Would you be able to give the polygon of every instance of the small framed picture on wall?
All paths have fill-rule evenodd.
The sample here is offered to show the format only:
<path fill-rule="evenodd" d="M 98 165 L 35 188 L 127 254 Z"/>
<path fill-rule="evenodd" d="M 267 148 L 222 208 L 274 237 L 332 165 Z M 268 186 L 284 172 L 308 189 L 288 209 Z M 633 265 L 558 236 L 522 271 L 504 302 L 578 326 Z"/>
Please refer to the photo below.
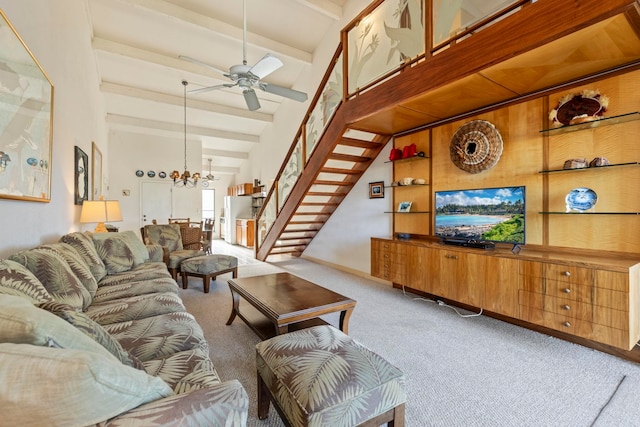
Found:
<path fill-rule="evenodd" d="M 373 182 L 369 183 L 369 197 L 370 199 L 379 198 L 384 198 L 384 182 L 382 181 L 376 181 L 378 182 Z"/>
<path fill-rule="evenodd" d="M 411 212 L 410 211 L 412 205 L 412 202 L 408 201 L 403 201 L 399 203 L 398 208 L 398 212 L 403 213 Z"/>

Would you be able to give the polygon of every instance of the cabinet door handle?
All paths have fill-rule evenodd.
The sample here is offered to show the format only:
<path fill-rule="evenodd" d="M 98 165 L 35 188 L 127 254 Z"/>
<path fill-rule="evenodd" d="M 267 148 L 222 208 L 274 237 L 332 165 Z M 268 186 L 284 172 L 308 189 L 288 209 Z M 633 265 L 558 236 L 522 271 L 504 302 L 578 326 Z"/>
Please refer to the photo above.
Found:
<path fill-rule="evenodd" d="M 458 256 L 456 255 L 451 255 L 448 254 L 444 256 L 449 259 L 453 259 L 457 260 L 458 258 Z"/>
<path fill-rule="evenodd" d="M 568 288 L 564 288 L 563 291 L 564 293 L 569 294 L 571 293 L 571 289 Z"/>
<path fill-rule="evenodd" d="M 570 322 L 566 321 L 563 323 L 563 326 L 567 327 L 571 327 L 571 326 Z"/>
<path fill-rule="evenodd" d="M 568 305 L 564 305 L 563 304 L 562 309 L 569 311 L 570 310 L 570 306 Z"/>
<path fill-rule="evenodd" d="M 568 271 L 564 271 L 566 272 L 563 272 L 563 275 L 567 277 L 570 277 L 571 275 L 572 274 Z"/>

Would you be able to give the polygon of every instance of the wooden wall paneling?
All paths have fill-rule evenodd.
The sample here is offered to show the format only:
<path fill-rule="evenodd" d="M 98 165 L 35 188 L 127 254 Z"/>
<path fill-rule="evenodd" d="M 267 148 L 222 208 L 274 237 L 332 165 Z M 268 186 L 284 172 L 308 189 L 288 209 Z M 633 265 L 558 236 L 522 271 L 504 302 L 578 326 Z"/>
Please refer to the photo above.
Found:
<path fill-rule="evenodd" d="M 522 185 L 526 186 L 527 224 L 527 243 L 542 244 L 543 218 L 538 214 L 542 209 L 543 197 L 542 176 L 539 172 L 543 163 L 543 136 L 540 132 L 540 111 L 544 102 L 539 99 L 511 106 L 482 115 L 440 126 L 432 130 L 432 191 L 439 191 Z M 451 138 L 458 128 L 471 120 L 487 120 L 497 128 L 503 138 L 503 152 L 499 161 L 493 168 L 476 174 L 472 174 L 457 168 L 451 160 L 449 150 Z"/>

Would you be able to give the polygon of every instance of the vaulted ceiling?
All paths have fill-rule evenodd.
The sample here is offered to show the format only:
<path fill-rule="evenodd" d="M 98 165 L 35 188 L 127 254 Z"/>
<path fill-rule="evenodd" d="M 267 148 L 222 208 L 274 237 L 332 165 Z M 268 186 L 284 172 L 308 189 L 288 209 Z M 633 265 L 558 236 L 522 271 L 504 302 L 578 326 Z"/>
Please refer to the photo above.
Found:
<path fill-rule="evenodd" d="M 182 80 L 189 81 L 188 90 L 228 83 L 228 79 L 213 69 L 179 58 L 186 55 L 223 71 L 243 62 L 243 2 L 239 0 L 89 0 L 89 17 L 93 31 L 93 44 L 107 115 L 107 124 L 111 133 L 123 132 L 169 137 L 181 142 L 184 134 L 183 89 Z M 315 49 L 326 35 L 328 29 L 343 19 L 343 6 L 349 0 L 246 0 L 247 14 L 247 63 L 252 66 L 268 53 L 277 56 L 285 65 L 263 79 L 268 83 L 296 89 L 309 73 Z M 188 95 L 187 126 L 189 139 L 202 141 L 202 172 L 208 173 L 210 158 L 214 175 L 237 173 L 263 131 L 273 122 L 274 115 L 283 102 L 297 102 L 256 89 L 261 108 L 255 111 L 248 111 L 241 88 L 234 87 Z"/>

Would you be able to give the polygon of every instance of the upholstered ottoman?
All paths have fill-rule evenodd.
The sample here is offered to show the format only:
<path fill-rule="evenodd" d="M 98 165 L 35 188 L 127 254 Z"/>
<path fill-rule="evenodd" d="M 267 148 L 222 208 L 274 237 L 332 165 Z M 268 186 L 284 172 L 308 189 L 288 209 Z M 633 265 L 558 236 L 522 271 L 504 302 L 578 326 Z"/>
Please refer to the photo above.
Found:
<path fill-rule="evenodd" d="M 267 418 L 271 400 L 285 424 L 295 427 L 329 426 L 333 427 L 376 426 L 386 423 L 391 426 L 399 427 L 404 426 L 404 406 L 406 399 L 403 373 L 384 359 L 332 326 L 317 326 L 274 337 L 257 345 L 258 401 L 258 415 L 261 420 Z"/>
<path fill-rule="evenodd" d="M 238 262 L 237 258 L 229 255 L 214 254 L 210 255 L 199 256 L 187 259 L 181 262 L 180 266 L 183 288 L 187 290 L 188 284 L 188 276 L 203 277 L 203 285 L 205 294 L 209 292 L 211 278 L 215 279 L 218 275 L 230 272 L 233 273 L 232 277 L 236 279 Z"/>

